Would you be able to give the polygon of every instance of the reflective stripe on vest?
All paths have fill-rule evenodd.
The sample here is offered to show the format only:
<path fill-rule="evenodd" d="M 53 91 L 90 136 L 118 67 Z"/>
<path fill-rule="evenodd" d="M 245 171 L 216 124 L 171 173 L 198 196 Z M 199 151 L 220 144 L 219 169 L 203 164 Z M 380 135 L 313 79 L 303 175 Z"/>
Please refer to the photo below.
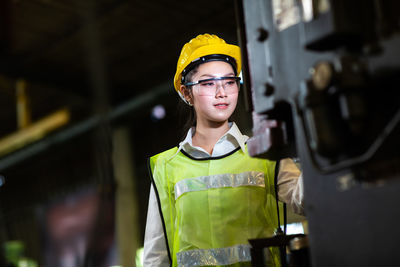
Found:
<path fill-rule="evenodd" d="M 264 173 L 260 172 L 250 171 L 252 172 L 245 172 L 237 174 L 222 174 L 192 178 L 185 179 L 175 184 L 175 200 L 181 195 L 188 192 L 199 191 L 207 190 L 213 188 L 233 187 L 246 186 L 252 186 L 265 187 L 265 180 Z"/>
<path fill-rule="evenodd" d="M 228 265 L 233 264 L 239 262 L 247 262 L 251 261 L 250 249 L 250 245 L 243 244 L 245 245 L 238 245 L 226 248 L 206 249 L 190 250 L 178 253 L 177 254 L 177 262 L 179 267 L 200 266 L 205 266 Z"/>

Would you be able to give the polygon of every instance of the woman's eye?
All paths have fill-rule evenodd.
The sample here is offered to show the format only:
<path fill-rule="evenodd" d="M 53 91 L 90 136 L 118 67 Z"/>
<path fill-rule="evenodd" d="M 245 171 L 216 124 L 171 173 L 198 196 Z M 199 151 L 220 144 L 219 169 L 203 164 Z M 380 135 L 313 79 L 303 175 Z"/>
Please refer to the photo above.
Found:
<path fill-rule="evenodd" d="M 215 85 L 215 83 L 213 82 L 205 82 L 200 84 L 203 86 L 205 86 L 210 87 Z"/>

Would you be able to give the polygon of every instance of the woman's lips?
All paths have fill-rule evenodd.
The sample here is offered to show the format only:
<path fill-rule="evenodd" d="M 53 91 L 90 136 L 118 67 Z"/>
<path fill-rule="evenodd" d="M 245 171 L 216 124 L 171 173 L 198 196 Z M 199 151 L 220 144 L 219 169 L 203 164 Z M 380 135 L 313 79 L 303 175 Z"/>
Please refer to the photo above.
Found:
<path fill-rule="evenodd" d="M 228 104 L 226 103 L 218 103 L 214 105 L 216 108 L 220 109 L 224 109 L 228 108 Z"/>

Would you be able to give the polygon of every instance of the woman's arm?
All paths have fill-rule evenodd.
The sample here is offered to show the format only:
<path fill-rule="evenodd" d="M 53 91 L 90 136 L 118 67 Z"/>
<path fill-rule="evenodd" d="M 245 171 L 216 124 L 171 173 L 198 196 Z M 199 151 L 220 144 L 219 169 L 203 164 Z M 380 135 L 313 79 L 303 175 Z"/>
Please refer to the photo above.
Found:
<path fill-rule="evenodd" d="M 144 245 L 143 258 L 143 267 L 165 267 L 170 266 L 170 264 L 166 244 L 166 240 L 164 234 L 161 218 L 159 211 L 157 200 L 153 186 L 151 185 L 148 208 L 148 211 L 146 225 Z"/>
<path fill-rule="evenodd" d="M 304 214 L 304 207 L 303 198 L 304 194 L 303 187 L 303 180 L 301 172 L 291 158 L 281 159 L 280 162 L 278 177 L 278 196 L 280 201 L 284 202 L 291 207 L 294 212 L 300 214 Z"/>

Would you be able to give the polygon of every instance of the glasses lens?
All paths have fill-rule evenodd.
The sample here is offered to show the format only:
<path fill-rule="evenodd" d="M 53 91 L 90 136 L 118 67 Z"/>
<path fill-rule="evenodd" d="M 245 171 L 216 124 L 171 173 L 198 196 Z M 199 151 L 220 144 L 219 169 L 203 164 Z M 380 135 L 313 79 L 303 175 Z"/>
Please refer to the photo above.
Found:
<path fill-rule="evenodd" d="M 202 95 L 208 95 L 208 96 L 212 95 L 212 96 L 217 94 L 221 88 L 222 87 L 225 93 L 228 94 L 234 94 L 238 92 L 238 88 L 239 88 L 238 84 L 239 78 L 237 77 L 218 77 L 220 78 L 215 78 L 203 80 L 198 81 L 199 94 Z"/>

